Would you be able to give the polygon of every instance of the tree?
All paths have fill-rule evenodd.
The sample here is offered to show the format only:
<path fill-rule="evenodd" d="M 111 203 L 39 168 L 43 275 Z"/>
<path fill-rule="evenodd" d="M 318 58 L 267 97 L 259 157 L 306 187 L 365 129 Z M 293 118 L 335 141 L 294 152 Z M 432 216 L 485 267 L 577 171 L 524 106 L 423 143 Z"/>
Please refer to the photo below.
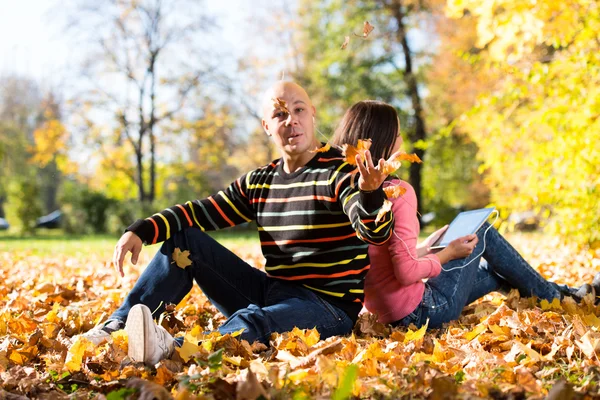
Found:
<path fill-rule="evenodd" d="M 426 125 L 421 92 L 423 83 L 419 70 L 426 62 L 426 54 L 410 45 L 409 33 L 426 15 L 426 10 L 416 2 L 396 0 L 362 1 L 356 0 L 350 1 L 332 0 L 316 4 L 308 1 L 302 2 L 299 8 L 304 25 L 300 30 L 304 33 L 299 40 L 301 44 L 298 47 L 304 58 L 295 76 L 309 90 L 320 110 L 319 115 L 321 126 L 330 132 L 347 107 L 357 101 L 369 98 L 379 99 L 395 105 L 400 111 L 402 130 L 413 148 L 408 151 L 416 152 L 422 159 L 425 153 L 424 141 L 427 136 Z M 421 205 L 421 164 L 410 165 L 410 182 L 414 187 Z M 369 21 L 377 30 L 362 39 L 355 36 L 364 36 L 362 31 L 364 21 Z M 350 44 L 344 49 L 340 48 L 345 36 L 350 36 Z"/>
<path fill-rule="evenodd" d="M 79 32 L 84 33 L 89 55 L 84 65 L 84 76 L 88 78 L 89 88 L 77 98 L 76 104 L 80 106 L 81 125 L 89 140 L 97 146 L 121 147 L 125 145 L 131 148 L 133 155 L 134 173 L 131 177 L 125 170 L 119 170 L 136 182 L 138 200 L 151 203 L 156 197 L 157 161 L 160 138 L 169 132 L 169 124 L 176 116 L 185 111 L 186 102 L 207 78 L 210 70 L 214 69 L 203 39 L 212 23 L 207 17 L 200 1 L 174 0 L 115 0 L 104 2 L 82 0 L 71 14 L 71 22 Z M 109 120 L 113 123 L 100 123 Z"/>
<path fill-rule="evenodd" d="M 14 182 L 29 179 L 34 174 L 31 166 L 28 162 L 30 155 L 29 150 L 32 140 L 32 133 L 35 128 L 35 123 L 40 107 L 42 95 L 37 85 L 34 81 L 27 78 L 16 76 L 7 76 L 0 80 L 0 217 L 5 215 L 4 205 L 9 191 L 9 187 Z"/>
<path fill-rule="evenodd" d="M 454 18 L 474 18 L 480 52 L 474 62 L 488 73 L 499 77 L 492 92 L 481 95 L 472 109 L 461 116 L 459 124 L 478 144 L 494 202 L 506 210 L 534 209 L 545 212 L 552 217 L 550 227 L 564 237 L 581 243 L 600 244 L 600 152 L 596 144 L 600 141 L 599 103 L 600 95 L 600 43 L 597 29 L 600 19 L 599 3 L 582 0 L 524 2 L 467 0 L 448 2 L 448 15 Z"/>

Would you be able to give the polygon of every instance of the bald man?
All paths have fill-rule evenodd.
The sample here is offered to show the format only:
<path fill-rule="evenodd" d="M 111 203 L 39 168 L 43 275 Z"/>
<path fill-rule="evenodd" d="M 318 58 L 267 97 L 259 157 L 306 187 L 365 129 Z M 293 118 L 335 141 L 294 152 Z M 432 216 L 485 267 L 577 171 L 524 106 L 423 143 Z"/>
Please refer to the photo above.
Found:
<path fill-rule="evenodd" d="M 338 149 L 332 149 L 322 154 L 312 151 L 323 146 L 316 138 L 314 131 L 315 108 L 304 89 L 292 82 L 278 82 L 264 95 L 262 126 L 279 150 L 281 157 L 267 165 L 245 174 L 216 195 L 174 206 L 131 225 L 115 246 L 113 263 L 123 277 L 123 260 L 130 251 L 132 263 L 136 263 L 143 244 L 165 243 L 143 272 L 120 308 L 105 322 L 83 335 L 98 344 L 109 339 L 112 331 L 125 328 L 129 338 L 129 355 L 133 360 L 152 365 L 169 356 L 179 343 L 152 320 L 163 312 L 166 304 L 180 302 L 196 282 L 207 297 L 228 319 L 218 330 L 223 334 L 243 330 L 242 339 L 267 343 L 272 333 L 288 331 L 294 328 L 317 328 L 322 338 L 350 333 L 362 306 L 364 278 L 369 268 L 367 244 L 383 244 L 390 236 L 393 223 L 391 212 L 376 226 L 374 220 L 384 200 L 382 184 L 386 177 L 367 155 L 358 170 L 346 162 Z M 212 239 L 205 231 L 229 227 L 256 220 L 263 254 L 266 259 L 265 272 L 254 268 Z M 191 265 L 181 268 L 171 259 L 175 249 L 190 251 Z"/>

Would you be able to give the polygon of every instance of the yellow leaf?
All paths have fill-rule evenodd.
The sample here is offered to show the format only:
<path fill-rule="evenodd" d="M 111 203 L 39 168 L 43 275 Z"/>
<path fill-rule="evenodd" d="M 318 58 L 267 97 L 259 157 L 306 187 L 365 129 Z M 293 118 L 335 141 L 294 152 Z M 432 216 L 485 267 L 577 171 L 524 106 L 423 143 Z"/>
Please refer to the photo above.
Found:
<path fill-rule="evenodd" d="M 95 347 L 90 341 L 82 336 L 79 336 L 73 345 L 69 349 L 66 357 L 65 366 L 70 372 L 76 372 L 81 370 L 81 363 L 82 365 L 84 355 L 88 347 Z"/>
<path fill-rule="evenodd" d="M 21 349 L 15 350 L 12 351 L 9 357 L 10 360 L 19 365 L 23 365 L 30 361 L 37 355 L 39 351 L 37 346 L 26 346 Z"/>
<path fill-rule="evenodd" d="M 473 330 L 470 331 L 465 333 L 464 337 L 469 341 L 473 340 L 476 337 L 487 330 L 487 326 L 482 323 L 477 325 L 476 325 Z"/>
<path fill-rule="evenodd" d="M 558 298 L 554 298 L 551 303 L 544 299 L 540 301 L 540 306 L 544 311 L 551 310 L 562 310 L 562 307 L 559 299 Z"/>
<path fill-rule="evenodd" d="M 422 339 L 425 335 L 427 328 L 429 320 L 428 318 L 426 322 L 420 329 L 416 330 L 418 331 L 413 331 L 409 329 L 406 334 L 404 339 L 404 343 L 407 343 L 412 341 L 416 341 Z"/>
<path fill-rule="evenodd" d="M 175 248 L 175 249 L 172 255 L 172 259 L 173 259 L 172 263 L 176 263 L 177 266 L 183 269 L 184 269 L 193 263 L 191 261 L 189 258 L 190 254 L 189 250 L 186 250 L 182 252 L 179 248 Z"/>
<path fill-rule="evenodd" d="M 200 351 L 200 346 L 191 342 L 184 340 L 184 341 L 183 345 L 179 348 L 176 350 L 178 351 L 181 358 L 186 362 L 188 362 L 192 357 L 192 356 Z"/>
<path fill-rule="evenodd" d="M 237 331 L 230 333 L 231 337 L 236 337 L 242 334 L 245 330 L 245 328 L 242 328 Z"/>

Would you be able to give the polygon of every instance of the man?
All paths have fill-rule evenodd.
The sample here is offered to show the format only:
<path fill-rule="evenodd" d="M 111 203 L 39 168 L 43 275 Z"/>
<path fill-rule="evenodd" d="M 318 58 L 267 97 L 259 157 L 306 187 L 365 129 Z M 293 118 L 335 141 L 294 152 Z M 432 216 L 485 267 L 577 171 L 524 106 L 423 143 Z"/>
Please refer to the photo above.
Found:
<path fill-rule="evenodd" d="M 377 226 L 374 221 L 384 201 L 382 184 L 386 176 L 382 172 L 383 159 L 376 168 L 367 152 L 363 160 L 358 157 L 360 176 L 357 180 L 356 168 L 345 162 L 340 150 L 331 149 L 323 153 L 313 152 L 321 146 L 314 133 L 315 109 L 304 89 L 292 82 L 278 82 L 264 96 L 262 126 L 281 152 L 281 158 L 242 176 L 225 190 L 205 199 L 177 205 L 131 225 L 116 245 L 113 262 L 122 276 L 125 254 L 132 252 L 132 263 L 136 263 L 143 244 L 165 243 L 144 271 L 120 308 L 104 323 L 83 335 L 97 343 L 107 339 L 111 331 L 126 328 L 129 339 L 129 357 L 152 365 L 171 354 L 175 344 L 173 338 L 153 321 L 168 303 L 179 303 L 190 290 L 195 280 L 208 298 L 228 319 L 218 330 L 223 334 L 245 329 L 240 338 L 250 341 L 268 342 L 271 333 L 288 331 L 294 328 L 317 328 L 322 338 L 350 333 L 362 306 L 364 278 L 369 268 L 367 244 L 383 244 L 391 235 L 393 216 L 388 212 Z M 257 223 L 262 250 L 266 260 L 266 273 L 252 267 L 208 236 L 204 231 L 228 227 L 253 220 Z M 179 268 L 173 260 L 175 249 L 190 251 L 191 266 Z"/>

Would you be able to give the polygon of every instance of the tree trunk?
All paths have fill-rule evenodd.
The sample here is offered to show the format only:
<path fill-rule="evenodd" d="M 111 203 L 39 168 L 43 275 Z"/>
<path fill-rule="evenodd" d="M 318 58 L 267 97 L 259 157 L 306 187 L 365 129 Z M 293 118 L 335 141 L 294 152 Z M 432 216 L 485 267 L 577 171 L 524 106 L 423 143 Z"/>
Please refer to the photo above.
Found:
<path fill-rule="evenodd" d="M 398 25 L 397 37 L 402 46 L 404 54 L 405 62 L 404 78 L 411 101 L 414 114 L 415 123 L 413 129 L 409 129 L 409 140 L 413 143 L 426 139 L 426 129 L 420 95 L 419 94 L 416 78 L 413 72 L 412 57 L 406 34 L 404 23 L 404 14 L 402 1 L 398 0 L 391 8 Z M 412 163 L 409 170 L 409 182 L 414 188 L 417 198 L 418 210 L 421 211 L 421 186 L 422 164 Z M 425 153 L 423 149 L 412 149 L 422 160 Z"/>
<path fill-rule="evenodd" d="M 141 142 L 140 147 L 135 151 L 136 155 L 136 168 L 137 166 L 136 175 L 136 181 L 138 188 L 138 198 L 140 203 L 144 203 L 147 197 L 145 189 L 143 173 L 143 157 L 141 147 Z"/>

